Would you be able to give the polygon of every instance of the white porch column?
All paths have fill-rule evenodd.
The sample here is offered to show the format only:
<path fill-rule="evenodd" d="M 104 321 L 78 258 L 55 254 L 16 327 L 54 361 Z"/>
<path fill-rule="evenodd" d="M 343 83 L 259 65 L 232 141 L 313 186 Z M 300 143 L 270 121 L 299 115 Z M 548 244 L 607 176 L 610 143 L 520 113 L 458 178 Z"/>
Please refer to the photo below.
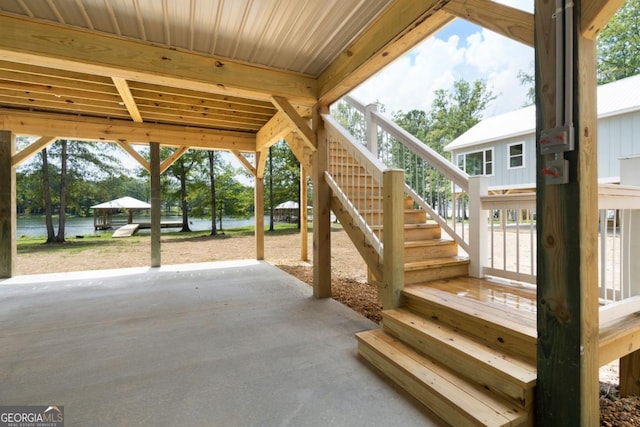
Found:
<path fill-rule="evenodd" d="M 488 230 L 488 220 L 489 216 L 488 211 L 482 209 L 481 197 L 488 195 L 488 185 L 489 179 L 485 176 L 474 176 L 469 178 L 469 255 L 470 259 L 469 274 L 472 277 L 481 278 L 484 276 L 483 271 L 487 260 Z"/>
<path fill-rule="evenodd" d="M 621 221 L 622 255 L 622 266 L 626 270 L 622 278 L 622 285 L 624 290 L 629 290 L 631 296 L 640 295 L 640 263 L 634 261 L 640 259 L 640 210 L 623 210 Z M 633 156 L 621 159 L 620 164 L 620 181 L 621 185 L 628 185 L 640 187 L 640 174 L 637 173 L 640 168 L 640 156 Z"/>

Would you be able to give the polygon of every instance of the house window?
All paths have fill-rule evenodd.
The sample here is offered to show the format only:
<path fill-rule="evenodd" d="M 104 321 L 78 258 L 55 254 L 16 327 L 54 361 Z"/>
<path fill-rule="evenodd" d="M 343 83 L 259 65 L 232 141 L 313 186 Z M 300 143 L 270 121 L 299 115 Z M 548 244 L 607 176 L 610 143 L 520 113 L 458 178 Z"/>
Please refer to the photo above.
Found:
<path fill-rule="evenodd" d="M 459 168 L 471 176 L 482 175 L 493 175 L 493 148 L 489 149 L 475 152 L 464 153 L 457 156 L 457 163 Z"/>
<path fill-rule="evenodd" d="M 525 163 L 524 162 L 524 142 L 517 142 L 519 143 L 508 144 L 508 169 L 512 169 L 524 167 Z"/>

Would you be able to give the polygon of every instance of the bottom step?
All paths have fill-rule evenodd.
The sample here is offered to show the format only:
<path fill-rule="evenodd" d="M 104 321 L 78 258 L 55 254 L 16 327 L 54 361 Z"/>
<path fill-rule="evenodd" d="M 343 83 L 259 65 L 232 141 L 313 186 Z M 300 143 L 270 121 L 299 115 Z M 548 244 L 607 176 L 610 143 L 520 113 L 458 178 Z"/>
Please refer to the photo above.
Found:
<path fill-rule="evenodd" d="M 359 354 L 379 370 L 448 423 L 457 426 L 515 426 L 530 423 L 531 416 L 523 409 L 485 389 L 481 386 L 472 384 L 458 377 L 454 373 L 380 330 L 380 329 L 357 333 Z"/>

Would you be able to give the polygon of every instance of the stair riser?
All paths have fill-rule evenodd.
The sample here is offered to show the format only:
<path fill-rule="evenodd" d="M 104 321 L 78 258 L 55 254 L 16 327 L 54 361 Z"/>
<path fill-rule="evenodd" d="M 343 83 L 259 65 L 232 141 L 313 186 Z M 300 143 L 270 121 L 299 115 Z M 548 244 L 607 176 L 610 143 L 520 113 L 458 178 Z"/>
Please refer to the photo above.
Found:
<path fill-rule="evenodd" d="M 435 280 L 450 278 L 467 275 L 468 273 L 468 264 L 455 264 L 451 265 L 434 268 L 431 268 L 420 270 L 405 271 L 404 277 L 405 285 L 424 283 Z"/>
<path fill-rule="evenodd" d="M 477 337 L 486 343 L 485 344 L 492 348 L 518 355 L 532 363 L 535 363 L 536 353 L 536 341 L 529 337 L 521 334 L 508 328 L 504 328 L 500 325 L 483 321 L 480 312 L 477 316 L 469 316 L 459 311 L 424 300 L 405 295 L 406 308 L 414 312 L 419 313 L 427 318 L 435 319 L 459 330 Z"/>
<path fill-rule="evenodd" d="M 430 245 L 415 247 L 405 247 L 404 256 L 404 262 L 408 263 L 411 262 L 416 262 L 428 259 L 451 257 L 457 256 L 458 252 L 458 248 L 456 242 L 448 242 L 444 243 L 440 242 L 439 243 Z"/>
<path fill-rule="evenodd" d="M 361 199 L 349 197 L 351 201 L 358 210 L 382 210 L 383 206 L 382 205 L 382 200 L 378 199 Z"/>
<path fill-rule="evenodd" d="M 404 224 L 421 224 L 426 222 L 425 212 L 417 210 L 415 211 L 404 211 Z M 361 211 L 361 215 L 365 218 L 366 222 L 371 226 L 384 226 L 384 220 L 381 209 L 379 212 L 369 212 L 365 211 Z"/>
<path fill-rule="evenodd" d="M 422 353 L 459 373 L 465 377 L 487 388 L 496 392 L 509 399 L 515 404 L 524 409 L 533 403 L 533 389 L 528 389 L 521 384 L 511 381 L 502 374 L 490 364 L 485 363 L 451 346 L 449 342 L 444 342 L 440 339 L 424 334 L 410 325 L 402 322 L 392 316 L 386 316 L 383 311 L 383 324 L 384 330 Z"/>
<path fill-rule="evenodd" d="M 441 237 L 441 229 L 438 227 L 434 227 L 432 228 L 416 228 L 418 229 L 410 228 L 404 230 L 404 234 L 405 242 L 413 242 L 418 241 L 440 239 Z M 382 229 L 376 230 L 376 234 L 384 241 L 384 233 Z"/>

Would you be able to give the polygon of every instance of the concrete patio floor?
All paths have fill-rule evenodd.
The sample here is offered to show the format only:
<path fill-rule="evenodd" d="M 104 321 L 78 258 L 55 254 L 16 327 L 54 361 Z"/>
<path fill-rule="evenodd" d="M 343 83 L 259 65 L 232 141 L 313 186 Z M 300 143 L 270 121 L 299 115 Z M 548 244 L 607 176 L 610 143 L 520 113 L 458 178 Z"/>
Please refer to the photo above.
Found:
<path fill-rule="evenodd" d="M 66 426 L 410 426 L 445 425 L 383 380 L 357 357 L 354 333 L 377 325 L 335 301 L 313 299 L 310 287 L 266 262 L 236 261 L 163 267 L 158 269 L 142 268 L 17 277 L 0 281 L 0 405 L 64 405 Z"/>

